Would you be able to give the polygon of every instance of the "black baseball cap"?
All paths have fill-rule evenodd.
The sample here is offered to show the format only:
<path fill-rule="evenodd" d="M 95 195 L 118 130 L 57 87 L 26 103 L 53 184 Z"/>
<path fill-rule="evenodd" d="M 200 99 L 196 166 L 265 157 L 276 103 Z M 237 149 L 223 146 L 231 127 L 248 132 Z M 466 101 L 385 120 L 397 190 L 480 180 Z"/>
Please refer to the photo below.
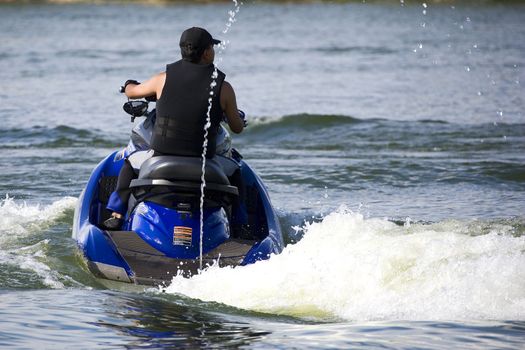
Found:
<path fill-rule="evenodd" d="M 213 38 L 209 32 L 202 28 L 197 27 L 193 27 L 184 31 L 181 36 L 179 45 L 182 47 L 190 45 L 196 49 L 206 49 L 211 45 L 215 45 L 221 43 L 221 41 Z"/>

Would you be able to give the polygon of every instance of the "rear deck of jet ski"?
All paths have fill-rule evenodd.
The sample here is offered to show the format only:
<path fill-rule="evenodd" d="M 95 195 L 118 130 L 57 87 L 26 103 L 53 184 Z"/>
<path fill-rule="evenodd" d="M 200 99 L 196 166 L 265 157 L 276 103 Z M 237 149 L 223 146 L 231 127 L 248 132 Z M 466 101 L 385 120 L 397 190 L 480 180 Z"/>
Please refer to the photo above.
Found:
<path fill-rule="evenodd" d="M 155 249 L 145 242 L 134 231 L 109 231 L 108 233 L 120 254 L 128 264 L 135 274 L 132 278 L 133 282 L 140 284 L 155 285 L 169 283 L 175 275 L 180 274 L 186 277 L 192 276 L 197 273 L 200 265 L 200 259 L 179 259 L 166 257 L 163 253 Z M 253 247 L 256 241 L 252 240 L 230 239 L 212 251 L 203 256 L 203 268 L 215 264 L 222 266 L 237 266 L 241 264 L 249 250 Z"/>

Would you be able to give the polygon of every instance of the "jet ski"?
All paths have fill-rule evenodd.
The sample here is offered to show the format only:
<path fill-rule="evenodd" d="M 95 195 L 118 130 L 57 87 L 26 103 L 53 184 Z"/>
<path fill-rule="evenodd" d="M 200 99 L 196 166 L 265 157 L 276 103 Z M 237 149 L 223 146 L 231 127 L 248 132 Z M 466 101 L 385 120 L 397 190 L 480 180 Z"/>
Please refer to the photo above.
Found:
<path fill-rule="evenodd" d="M 202 158 L 170 156 L 152 156 L 149 146 L 155 118 L 155 109 L 148 111 L 148 101 L 129 101 L 124 106 L 124 110 L 132 115 L 132 123 L 136 117 L 144 117 L 133 129 L 127 146 L 110 154 L 96 166 L 80 196 L 75 210 L 72 236 L 86 260 L 88 269 L 96 276 L 105 279 L 143 285 L 166 285 L 177 275 L 188 277 L 198 273 L 208 266 L 243 266 L 267 259 L 273 254 L 279 254 L 284 246 L 282 232 L 265 186 L 260 178 L 231 144 L 231 139 L 227 130 L 221 125 L 216 145 L 216 156 L 205 161 L 205 175 L 204 200 L 201 231 L 201 188 Z M 131 163 L 137 175 L 130 185 L 132 192 L 122 227 L 117 230 L 107 230 L 102 223 L 112 215 L 106 207 L 110 195 L 115 189 L 119 172 L 126 159 Z"/>

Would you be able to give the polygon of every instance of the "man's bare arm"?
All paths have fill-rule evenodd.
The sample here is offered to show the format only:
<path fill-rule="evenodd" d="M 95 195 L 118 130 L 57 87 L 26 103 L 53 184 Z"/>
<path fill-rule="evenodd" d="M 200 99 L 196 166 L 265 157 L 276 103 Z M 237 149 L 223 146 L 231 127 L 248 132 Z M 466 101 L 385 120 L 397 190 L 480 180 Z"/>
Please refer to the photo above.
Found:
<path fill-rule="evenodd" d="M 240 118 L 237 106 L 236 98 L 235 93 L 231 85 L 226 81 L 224 81 L 221 88 L 221 92 L 220 101 L 223 111 L 226 116 L 228 124 L 232 132 L 238 133 L 242 132 L 244 127 L 244 121 Z"/>
<path fill-rule="evenodd" d="M 155 95 L 159 99 L 164 85 L 165 79 L 165 71 L 152 77 L 146 81 L 138 85 L 133 84 L 129 84 L 126 86 L 125 93 L 128 98 L 137 99 Z"/>

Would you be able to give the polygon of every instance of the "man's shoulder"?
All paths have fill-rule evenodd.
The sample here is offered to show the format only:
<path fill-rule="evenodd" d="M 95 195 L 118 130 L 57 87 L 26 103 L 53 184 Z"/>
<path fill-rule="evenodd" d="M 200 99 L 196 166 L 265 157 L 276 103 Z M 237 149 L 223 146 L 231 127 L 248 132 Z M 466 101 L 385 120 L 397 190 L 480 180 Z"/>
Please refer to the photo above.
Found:
<path fill-rule="evenodd" d="M 225 80 L 222 84 L 220 94 L 221 92 L 221 97 L 227 98 L 228 99 L 234 96 L 234 91 L 232 86 L 229 82 Z"/>

